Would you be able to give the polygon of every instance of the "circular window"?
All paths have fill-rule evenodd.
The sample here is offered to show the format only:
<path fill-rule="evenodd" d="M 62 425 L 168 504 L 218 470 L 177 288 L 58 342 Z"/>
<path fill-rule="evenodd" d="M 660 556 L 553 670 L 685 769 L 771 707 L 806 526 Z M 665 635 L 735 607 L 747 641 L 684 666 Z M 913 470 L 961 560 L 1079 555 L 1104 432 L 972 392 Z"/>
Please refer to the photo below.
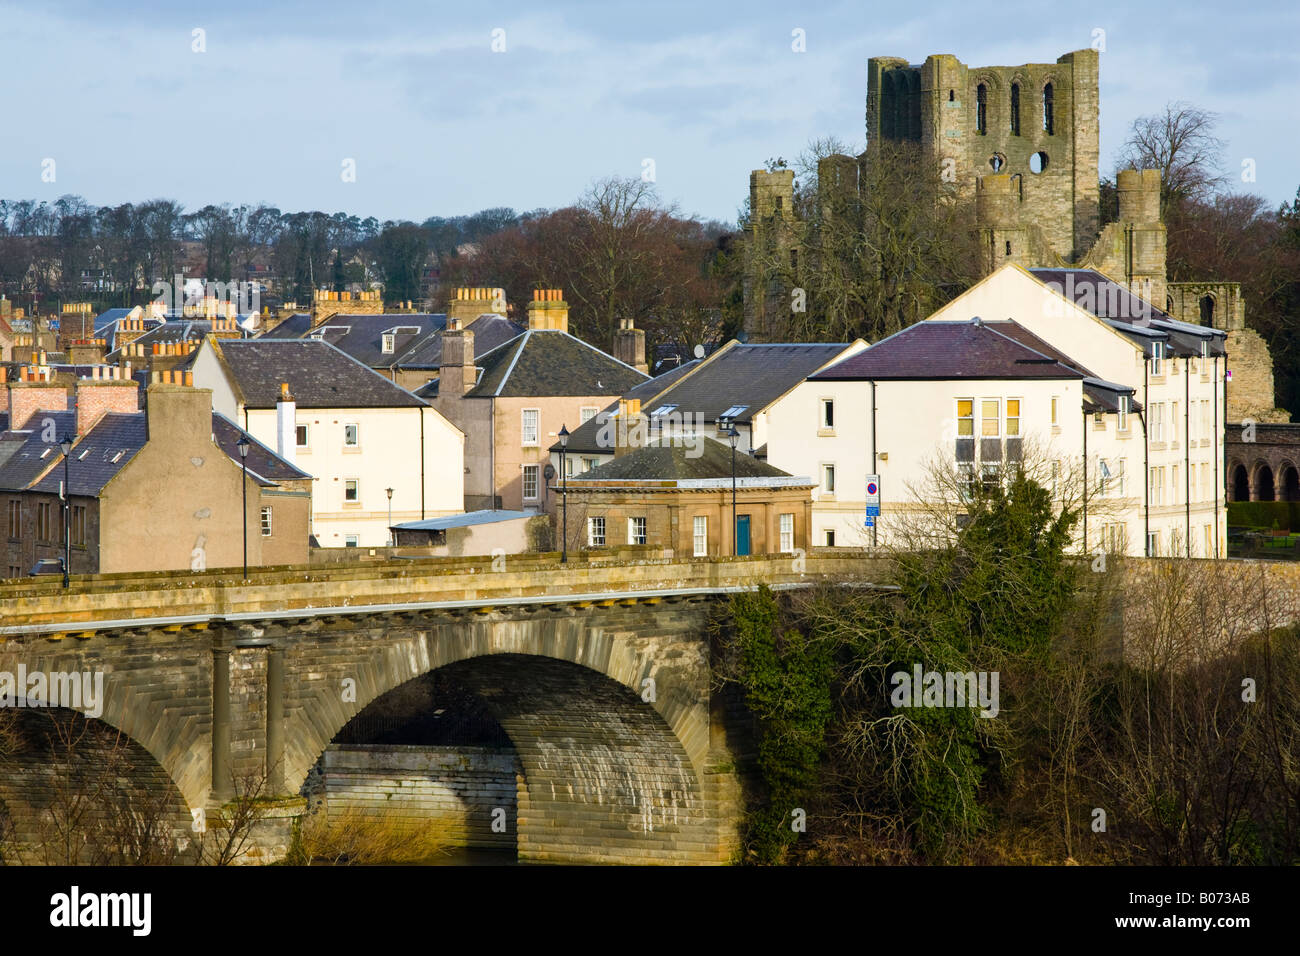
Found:
<path fill-rule="evenodd" d="M 1048 165 L 1048 157 L 1046 153 L 1041 151 L 1035 153 L 1031 156 L 1029 165 L 1032 173 L 1037 174 L 1043 173 Z"/>
<path fill-rule="evenodd" d="M 1000 154 L 995 154 L 989 158 L 989 164 L 995 172 L 999 172 L 1006 166 L 1006 158 Z"/>

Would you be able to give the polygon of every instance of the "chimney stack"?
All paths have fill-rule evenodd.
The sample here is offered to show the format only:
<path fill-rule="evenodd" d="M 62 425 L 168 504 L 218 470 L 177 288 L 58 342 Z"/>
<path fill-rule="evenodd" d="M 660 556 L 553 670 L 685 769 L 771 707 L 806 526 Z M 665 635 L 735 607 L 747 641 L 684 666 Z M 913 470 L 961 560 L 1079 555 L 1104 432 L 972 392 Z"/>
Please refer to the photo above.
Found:
<path fill-rule="evenodd" d="M 534 292 L 533 300 L 528 304 L 528 329 L 533 330 L 549 330 L 568 331 L 568 305 L 562 298 L 562 289 L 539 289 Z"/>
<path fill-rule="evenodd" d="M 89 379 L 77 380 L 75 393 L 76 435 L 85 436 L 106 413 L 136 413 L 139 409 L 139 391 L 135 380 L 101 377 L 97 374 Z M 96 366 L 95 373 L 100 371 Z"/>
<path fill-rule="evenodd" d="M 292 464 L 296 464 L 296 405 L 287 383 L 281 383 L 281 392 L 276 404 L 277 427 L 276 451 L 280 457 Z"/>
<path fill-rule="evenodd" d="M 460 319 L 462 328 L 466 327 L 480 315 L 490 313 L 506 316 L 506 305 L 504 289 L 498 288 L 478 287 L 474 288 L 455 288 L 452 299 L 448 304 L 447 311 L 448 318 Z"/>
<path fill-rule="evenodd" d="M 645 358 L 645 332 L 635 328 L 632 318 L 619 319 L 619 328 L 615 333 L 613 354 L 616 359 L 635 368 L 644 374 L 648 374 L 649 369 Z"/>
<path fill-rule="evenodd" d="M 615 434 L 614 452 L 616 458 L 643 446 L 648 439 L 647 422 L 641 411 L 641 399 L 620 398 L 617 415 L 614 420 Z"/>
<path fill-rule="evenodd" d="M 439 398 L 460 398 L 476 384 L 477 370 L 475 364 L 474 333 L 462 327 L 461 320 L 449 315 L 447 325 L 442 334 L 442 346 L 439 373 Z"/>

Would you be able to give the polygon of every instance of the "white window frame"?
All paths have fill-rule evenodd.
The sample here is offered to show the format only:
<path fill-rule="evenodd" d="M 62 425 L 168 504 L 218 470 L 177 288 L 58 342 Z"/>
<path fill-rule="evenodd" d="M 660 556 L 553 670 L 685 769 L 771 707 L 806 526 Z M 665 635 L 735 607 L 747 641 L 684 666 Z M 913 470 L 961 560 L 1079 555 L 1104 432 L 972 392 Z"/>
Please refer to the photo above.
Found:
<path fill-rule="evenodd" d="M 521 468 L 521 487 L 523 501 L 537 501 L 540 497 L 540 464 L 523 464 Z M 533 477 L 533 494 L 528 494 L 528 480 L 530 473 Z"/>
<path fill-rule="evenodd" d="M 1159 376 L 1163 374 L 1161 364 L 1164 357 L 1164 342 L 1154 342 L 1152 345 L 1151 368 L 1151 376 Z"/>
<path fill-rule="evenodd" d="M 381 340 L 381 350 L 382 354 L 393 354 L 395 350 L 395 345 L 396 333 L 390 332 L 383 332 Z"/>
<path fill-rule="evenodd" d="M 345 504 L 360 504 L 360 481 L 356 478 L 345 478 L 343 481 L 343 500 Z M 353 487 L 354 497 L 348 498 L 348 487 L 350 483 Z"/>
<path fill-rule="evenodd" d="M 794 513 L 782 513 L 778 515 L 779 527 L 779 548 L 782 553 L 792 553 L 794 549 Z"/>
<path fill-rule="evenodd" d="M 1053 427 L 1058 425 L 1058 404 L 1059 398 L 1055 395 L 1051 397 L 1050 408 L 1050 423 Z"/>
<path fill-rule="evenodd" d="M 540 408 L 523 408 L 521 412 L 521 447 L 538 447 L 540 443 L 541 428 L 540 423 Z M 530 413 L 534 416 L 532 427 L 532 438 L 530 439 L 528 433 L 528 420 Z"/>
<path fill-rule="evenodd" d="M 582 406 L 580 409 L 580 425 L 585 423 L 596 416 L 599 412 L 599 407 L 595 406 Z"/>
<path fill-rule="evenodd" d="M 605 546 L 607 540 L 606 533 L 606 521 L 605 516 L 588 516 L 588 547 L 601 547 Z M 599 541 L 597 541 L 597 528 L 599 528 Z"/>
<path fill-rule="evenodd" d="M 834 421 L 834 413 L 835 403 L 834 398 L 820 398 L 819 403 L 820 409 L 819 428 L 832 430 L 835 428 Z"/>
<path fill-rule="evenodd" d="M 696 515 L 693 519 L 693 556 L 700 557 L 708 557 L 708 518 L 704 515 Z"/>
<path fill-rule="evenodd" d="M 1118 401 L 1117 432 L 1124 433 L 1128 431 L 1128 416 L 1130 408 L 1130 397 L 1127 395 L 1120 395 Z"/>
<path fill-rule="evenodd" d="M 826 495 L 836 495 L 836 464 L 832 462 L 823 462 L 821 468 L 821 491 Z"/>
<path fill-rule="evenodd" d="M 310 426 L 307 424 L 295 423 L 295 448 L 310 448 Z M 298 440 L 301 435 L 301 441 Z"/>
<path fill-rule="evenodd" d="M 1006 438 L 1023 438 L 1023 413 L 1024 399 L 1012 396 L 1007 398 L 1003 403 L 1004 423 L 1003 428 Z M 1010 405 L 1014 401 L 1017 407 L 1015 416 L 1010 416 Z M 1016 432 L 1012 435 L 1010 423 L 1014 420 L 1016 424 Z"/>
<path fill-rule="evenodd" d="M 975 405 L 977 401 L 974 397 L 963 396 L 957 398 L 954 405 L 956 429 L 956 438 L 975 438 Z M 971 412 L 969 416 L 962 416 L 960 406 L 961 402 L 970 402 Z M 970 426 L 969 434 L 962 434 L 962 425 L 963 421 L 969 422 Z"/>
<path fill-rule="evenodd" d="M 627 521 L 628 545 L 643 545 L 648 544 L 648 524 L 646 516 L 628 516 Z M 640 534 L 636 534 L 637 522 L 640 522 Z M 635 540 L 639 537 L 642 540 Z"/>
<path fill-rule="evenodd" d="M 344 447 L 351 448 L 358 448 L 360 444 L 359 437 L 359 423 L 354 423 L 350 422 L 344 424 L 343 428 L 344 432 Z M 352 432 L 354 440 L 350 442 L 348 440 L 348 429 L 354 430 Z"/>
<path fill-rule="evenodd" d="M 271 537 L 273 534 L 273 517 L 272 506 L 262 506 L 260 509 L 260 532 L 262 537 Z"/>
<path fill-rule="evenodd" d="M 344 547 L 360 547 L 360 533 L 344 533 Z"/>
<path fill-rule="evenodd" d="M 1003 404 L 1001 398 L 979 398 L 980 407 L 978 416 L 979 428 L 979 433 L 976 437 L 983 439 L 1002 439 L 1002 425 Z M 992 421 L 999 430 L 993 434 L 985 434 L 984 427 L 986 421 Z M 987 416 L 985 406 L 990 403 L 996 406 L 992 419 Z"/>

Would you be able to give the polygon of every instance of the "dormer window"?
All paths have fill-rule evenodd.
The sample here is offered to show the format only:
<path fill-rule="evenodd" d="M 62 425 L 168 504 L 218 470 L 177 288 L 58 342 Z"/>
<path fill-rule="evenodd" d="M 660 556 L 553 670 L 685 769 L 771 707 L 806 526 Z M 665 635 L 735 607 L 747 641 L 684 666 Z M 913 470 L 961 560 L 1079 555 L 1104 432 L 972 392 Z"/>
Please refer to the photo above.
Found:
<path fill-rule="evenodd" d="M 392 354 L 395 349 L 395 333 L 389 332 L 382 333 L 382 352 L 385 354 Z"/>
<path fill-rule="evenodd" d="M 1162 374 L 1161 362 L 1164 357 L 1165 342 L 1156 342 L 1152 344 L 1151 365 L 1151 375 L 1158 375 Z"/>

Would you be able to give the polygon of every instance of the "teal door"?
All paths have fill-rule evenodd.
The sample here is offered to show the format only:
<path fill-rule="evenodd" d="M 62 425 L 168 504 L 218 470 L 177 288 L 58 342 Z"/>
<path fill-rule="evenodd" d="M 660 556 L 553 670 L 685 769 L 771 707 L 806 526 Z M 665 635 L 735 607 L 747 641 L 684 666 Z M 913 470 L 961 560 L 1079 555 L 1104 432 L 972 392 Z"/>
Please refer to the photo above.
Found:
<path fill-rule="evenodd" d="M 738 515 L 737 520 L 736 536 L 737 546 L 736 554 L 742 556 L 750 554 L 751 543 L 750 542 L 750 515 Z"/>

